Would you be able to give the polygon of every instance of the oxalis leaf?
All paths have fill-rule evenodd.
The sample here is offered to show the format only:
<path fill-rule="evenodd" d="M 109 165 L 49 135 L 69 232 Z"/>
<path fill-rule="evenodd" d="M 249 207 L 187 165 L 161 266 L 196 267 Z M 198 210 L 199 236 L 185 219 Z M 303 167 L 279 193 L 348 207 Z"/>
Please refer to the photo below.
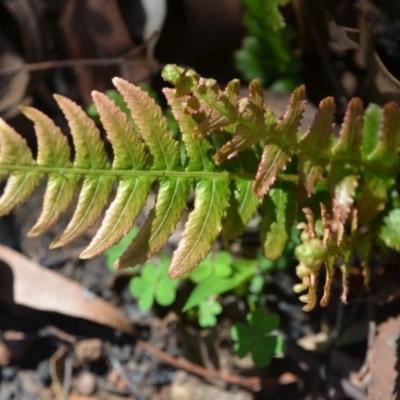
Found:
<path fill-rule="evenodd" d="M 261 309 L 257 309 L 246 316 L 247 323 L 238 323 L 232 326 L 231 331 L 231 336 L 236 343 L 234 348 L 237 355 L 242 358 L 251 351 L 252 358 L 255 365 L 259 367 L 265 367 L 269 365 L 271 361 L 271 356 L 282 353 L 283 349 L 283 338 L 279 336 L 270 336 L 268 333 L 278 328 L 281 320 L 277 314 L 267 314 Z"/>
<path fill-rule="evenodd" d="M 163 256 L 158 264 L 152 263 L 151 262 L 144 264 L 140 275 L 132 278 L 129 284 L 129 288 L 131 295 L 139 300 L 139 308 L 144 311 L 150 310 L 155 300 L 160 306 L 167 306 L 171 304 L 175 301 L 177 288 L 180 281 L 169 278 L 167 273 L 169 260 L 167 257 Z"/>
<path fill-rule="evenodd" d="M 210 297 L 224 293 L 234 289 L 244 282 L 252 277 L 257 266 L 257 262 L 246 260 L 239 260 L 232 263 L 232 274 L 228 276 L 219 276 L 216 274 L 209 275 L 199 283 L 196 286 L 191 293 L 182 310 L 184 312 L 198 305 Z"/>

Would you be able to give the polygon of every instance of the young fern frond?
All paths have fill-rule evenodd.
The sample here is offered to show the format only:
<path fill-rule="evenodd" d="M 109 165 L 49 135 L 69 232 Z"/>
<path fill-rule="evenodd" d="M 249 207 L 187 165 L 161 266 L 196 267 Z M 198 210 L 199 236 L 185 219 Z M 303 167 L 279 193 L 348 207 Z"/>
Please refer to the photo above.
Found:
<path fill-rule="evenodd" d="M 182 143 L 175 139 L 159 106 L 141 89 L 119 78 L 112 80 L 128 106 L 132 119 L 103 94 L 94 91 L 93 99 L 114 154 L 113 161 L 109 161 L 97 127 L 78 105 L 60 95 L 55 97 L 69 124 L 75 151 L 74 161 L 66 139 L 50 119 L 39 111 L 29 107 L 23 107 L 22 112 L 34 122 L 38 143 L 38 154 L 35 161 L 27 144 L 10 126 L 0 119 L 0 176 L 8 178 L 0 202 L 0 215 L 4 215 L 28 199 L 46 176 L 47 182 L 43 211 L 29 235 L 39 235 L 52 226 L 71 203 L 75 193 L 80 191 L 76 208 L 68 227 L 52 242 L 51 247 L 63 246 L 81 235 L 99 219 L 111 196 L 113 184 L 118 183 L 116 194 L 106 211 L 102 224 L 89 246 L 81 254 L 82 258 L 94 257 L 120 241 L 132 227 L 153 187 L 157 187 L 157 199 L 141 230 L 115 266 L 122 268 L 142 263 L 164 246 L 184 213 L 189 192 L 194 188 L 194 208 L 190 213 L 170 266 L 170 276 L 177 277 L 195 268 L 208 252 L 220 233 L 229 241 L 242 234 L 253 215 L 259 210 L 261 215 L 260 237 L 265 256 L 273 261 L 282 254 L 294 223 L 303 217 L 296 212 L 322 194 L 326 198 L 322 219 L 326 234 L 321 238 L 316 237 L 311 226 L 311 213 L 317 213 L 315 207 L 307 213 L 308 225 L 299 225 L 304 231 L 303 239 L 317 248 L 318 262 L 306 261 L 307 254 L 298 250 L 300 264 L 298 271 L 303 283 L 296 290 L 310 289 L 308 294 L 301 298 L 307 302 L 306 309 L 311 309 L 316 303 L 315 284 L 322 264 L 328 269 L 322 305 L 327 304 L 335 264 L 339 257 L 344 261 L 343 270 L 346 277 L 346 265 L 355 246 L 365 257 L 374 232 L 385 245 L 400 250 L 399 224 L 392 222 L 400 219 L 395 183 L 399 171 L 398 152 L 400 141 L 400 112 L 397 104 L 391 102 L 382 108 L 370 106 L 365 113 L 360 99 L 354 99 L 350 102 L 338 139 L 331 134 L 335 108 L 332 97 L 321 102 L 312 125 L 304 134 L 298 132 L 305 106 L 305 89 L 302 85 L 293 94 L 285 114 L 279 119 L 264 105 L 263 89 L 257 81 L 250 82 L 248 97 L 239 97 L 240 82 L 234 79 L 222 91 L 214 80 L 202 78 L 194 72 L 170 65 L 164 71 L 164 78 L 173 83 L 176 89 L 164 89 L 164 94 L 181 131 Z M 350 215 L 356 216 L 363 232 L 345 227 Z M 331 208 L 334 217 L 331 224 L 326 208 Z M 180 155 L 183 146 L 186 155 Z"/>

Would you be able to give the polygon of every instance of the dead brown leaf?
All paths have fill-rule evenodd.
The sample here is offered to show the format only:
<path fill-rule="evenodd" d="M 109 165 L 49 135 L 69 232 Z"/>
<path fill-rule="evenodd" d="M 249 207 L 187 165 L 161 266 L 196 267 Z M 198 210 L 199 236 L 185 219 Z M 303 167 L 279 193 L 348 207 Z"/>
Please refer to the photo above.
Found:
<path fill-rule="evenodd" d="M 400 395 L 398 370 L 399 362 L 398 358 L 399 350 L 400 324 L 400 317 L 396 316 L 388 319 L 379 325 L 377 335 L 372 346 L 372 357 L 369 365 L 371 380 L 368 390 L 368 399 L 372 400 L 379 399 L 391 400 L 398 399 Z"/>
<path fill-rule="evenodd" d="M 32 261 L 23 255 L 5 246 L 0 246 L 0 300 L 9 303 L 13 303 L 44 311 L 55 312 L 73 317 L 82 318 L 97 323 L 112 327 L 124 333 L 132 334 L 133 330 L 127 318 L 121 311 L 89 291 L 77 282 L 71 280 Z"/>

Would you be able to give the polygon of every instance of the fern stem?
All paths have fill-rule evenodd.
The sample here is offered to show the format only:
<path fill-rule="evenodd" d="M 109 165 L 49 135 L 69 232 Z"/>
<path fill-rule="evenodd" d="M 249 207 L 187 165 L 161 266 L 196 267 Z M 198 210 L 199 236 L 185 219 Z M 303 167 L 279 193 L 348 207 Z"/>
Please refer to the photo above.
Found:
<path fill-rule="evenodd" d="M 87 176 L 89 175 L 104 176 L 127 177 L 143 177 L 166 178 L 166 177 L 195 179 L 202 178 L 234 179 L 238 178 L 250 180 L 254 180 L 254 173 L 218 171 L 168 171 L 135 170 L 98 169 L 69 168 L 55 167 L 36 166 L 34 167 L 36 173 L 51 174 L 58 174 L 62 175 L 67 174 L 71 174 Z M 32 172 L 32 166 L 24 165 L 14 165 L 0 164 L 0 172 L 6 172 L 10 173 L 17 172 Z M 298 175 L 292 174 L 279 174 L 278 179 L 285 181 L 294 182 L 298 182 Z"/>

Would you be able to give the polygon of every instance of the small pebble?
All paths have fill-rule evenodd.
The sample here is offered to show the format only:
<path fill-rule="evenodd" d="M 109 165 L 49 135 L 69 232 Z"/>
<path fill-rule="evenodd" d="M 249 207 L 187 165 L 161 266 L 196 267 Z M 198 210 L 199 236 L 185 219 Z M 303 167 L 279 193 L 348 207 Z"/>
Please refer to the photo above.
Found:
<path fill-rule="evenodd" d="M 49 361 L 50 360 L 42 360 L 38 365 L 36 369 L 39 376 L 42 381 L 47 385 L 51 382 L 50 368 Z"/>
<path fill-rule="evenodd" d="M 11 389 L 9 385 L 3 384 L 1 384 L 0 387 L 0 400 L 10 400 L 14 397 Z"/>
<path fill-rule="evenodd" d="M 95 376 L 91 373 L 86 371 L 83 371 L 78 377 L 76 381 L 76 388 L 78 392 L 84 395 L 89 395 L 93 394 L 96 388 L 96 380 Z"/>
<path fill-rule="evenodd" d="M 9 381 L 13 380 L 17 374 L 18 370 L 17 366 L 9 366 L 1 368 L 1 374 L 2 380 Z"/>
<path fill-rule="evenodd" d="M 103 353 L 103 342 L 99 339 L 86 339 L 88 340 L 83 340 L 77 343 L 75 346 L 76 365 L 82 365 L 88 362 L 93 362 L 97 361 L 102 357 Z"/>

